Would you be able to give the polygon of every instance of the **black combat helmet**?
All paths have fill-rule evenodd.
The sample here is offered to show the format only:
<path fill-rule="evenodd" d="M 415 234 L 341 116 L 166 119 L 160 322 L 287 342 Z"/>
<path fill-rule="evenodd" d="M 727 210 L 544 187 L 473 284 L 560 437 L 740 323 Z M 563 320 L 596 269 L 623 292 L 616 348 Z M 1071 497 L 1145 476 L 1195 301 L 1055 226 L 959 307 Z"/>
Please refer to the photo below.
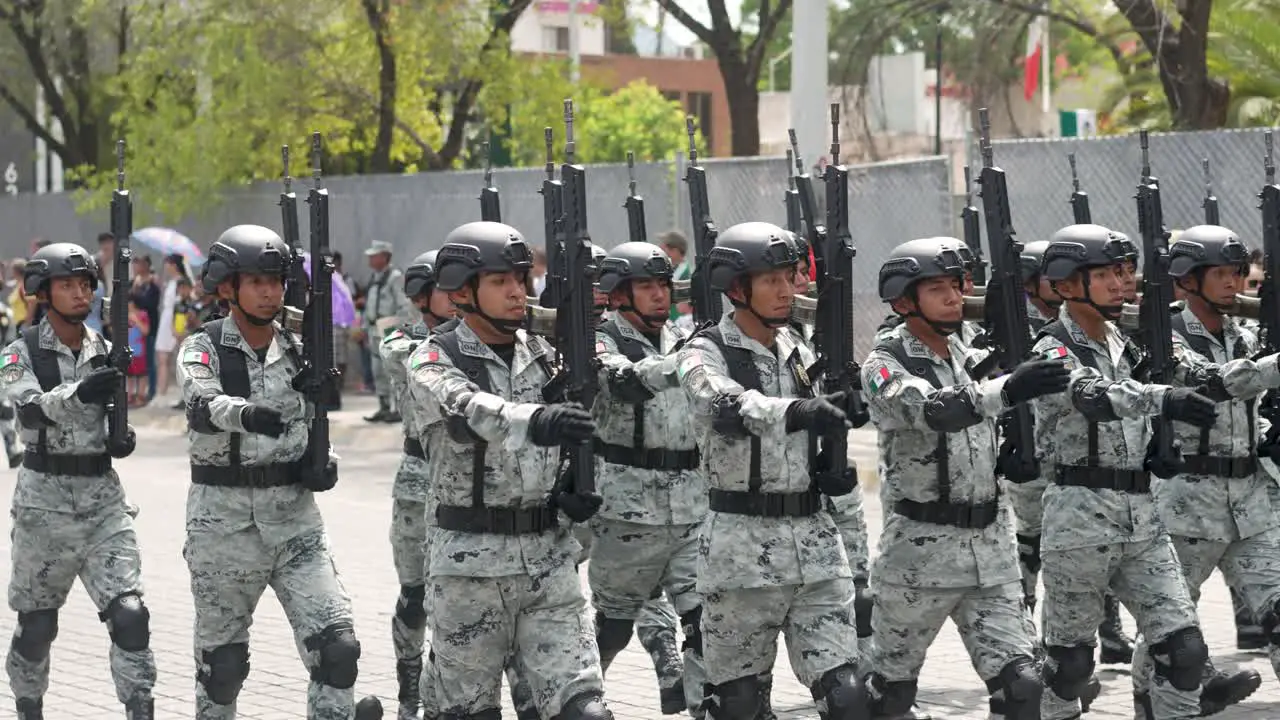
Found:
<path fill-rule="evenodd" d="M 54 243 L 38 249 L 31 258 L 27 260 L 23 273 L 23 292 L 28 295 L 36 295 L 39 290 L 46 288 L 49 281 L 55 278 L 82 276 L 88 277 L 92 289 L 97 289 L 99 269 L 97 262 L 93 255 L 80 246 L 72 243 Z"/>
<path fill-rule="evenodd" d="M 1042 274 L 1045 253 L 1049 245 L 1049 241 L 1038 240 L 1026 243 L 1020 255 L 1020 271 L 1021 279 L 1025 282 L 1029 282 L 1038 278 Z"/>
<path fill-rule="evenodd" d="M 498 273 L 528 271 L 532 266 L 532 257 L 528 246 L 520 232 L 511 226 L 496 222 L 481 221 L 464 224 L 456 228 L 446 237 L 444 246 L 437 253 L 435 271 L 437 288 L 448 293 L 459 290 L 483 272 Z"/>
<path fill-rule="evenodd" d="M 201 277 L 202 286 L 206 293 L 215 294 L 219 285 L 241 274 L 256 275 L 278 275 L 284 279 L 287 274 L 292 251 L 275 231 L 259 225 L 238 225 L 227 229 L 211 247 Z"/>
<path fill-rule="evenodd" d="M 417 256 L 407 268 L 404 273 L 404 290 L 406 297 L 413 298 L 432 291 L 436 283 L 436 277 L 435 268 L 438 251 L 433 250 Z"/>
<path fill-rule="evenodd" d="M 763 222 L 748 222 L 735 225 L 722 232 L 708 256 L 708 278 L 711 289 L 724 293 L 728 291 L 736 277 L 747 274 L 770 271 L 795 266 L 799 260 L 794 234 L 775 225 Z"/>
<path fill-rule="evenodd" d="M 1176 278 L 1183 278 L 1199 268 L 1218 266 L 1241 266 L 1246 272 L 1249 261 L 1249 250 L 1234 232 L 1227 228 L 1215 225 L 1199 225 L 1184 230 L 1170 248 L 1169 275 Z"/>
<path fill-rule="evenodd" d="M 1099 225 L 1089 224 L 1077 224 L 1065 227 L 1053 234 L 1044 253 L 1042 273 L 1045 278 L 1054 282 L 1067 279 L 1074 273 L 1083 269 L 1119 264 L 1136 256 L 1136 248 L 1126 236 Z"/>
<path fill-rule="evenodd" d="M 674 273 L 674 269 L 668 255 L 656 245 L 645 242 L 626 242 L 609 251 L 600 262 L 599 291 L 609 294 L 623 282 L 638 279 L 658 279 L 670 281 Z"/>
<path fill-rule="evenodd" d="M 889 302 L 903 297 L 914 283 L 924 279 L 952 276 L 963 281 L 966 270 L 963 257 L 957 249 L 957 244 L 963 245 L 962 241 L 949 237 L 933 237 L 913 240 L 900 244 L 893 249 L 879 271 L 878 289 L 882 301 Z"/>
<path fill-rule="evenodd" d="M 959 239 L 945 236 L 941 238 L 948 249 L 955 250 L 961 259 L 961 264 L 965 272 L 971 274 L 976 268 L 976 257 L 972 250 L 966 243 Z"/>

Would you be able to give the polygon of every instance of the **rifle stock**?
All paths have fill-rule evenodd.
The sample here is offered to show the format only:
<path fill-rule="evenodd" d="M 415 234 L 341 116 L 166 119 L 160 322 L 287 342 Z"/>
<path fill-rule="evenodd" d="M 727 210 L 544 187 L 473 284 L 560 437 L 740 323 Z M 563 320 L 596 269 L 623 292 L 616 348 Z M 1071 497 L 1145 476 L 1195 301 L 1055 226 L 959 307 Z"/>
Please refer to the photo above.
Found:
<path fill-rule="evenodd" d="M 107 411 L 108 429 L 108 449 L 116 456 L 128 445 L 128 408 L 127 375 L 129 360 L 129 327 L 128 310 L 130 286 L 130 267 L 132 259 L 131 239 L 132 231 L 132 198 L 125 186 L 125 140 L 118 140 L 116 147 L 117 171 L 117 187 L 113 192 L 110 209 L 110 228 L 115 240 L 112 281 L 110 296 L 109 325 L 113 347 L 109 360 L 122 376 Z"/>

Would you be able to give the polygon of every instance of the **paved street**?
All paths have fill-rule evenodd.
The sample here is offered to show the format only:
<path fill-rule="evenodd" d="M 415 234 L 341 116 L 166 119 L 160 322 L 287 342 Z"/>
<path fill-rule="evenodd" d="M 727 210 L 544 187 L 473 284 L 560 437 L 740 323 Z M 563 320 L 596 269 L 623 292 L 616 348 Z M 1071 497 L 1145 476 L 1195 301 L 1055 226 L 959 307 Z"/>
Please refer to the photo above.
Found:
<path fill-rule="evenodd" d="M 344 582 L 354 599 L 357 632 L 364 647 L 358 691 L 380 695 L 393 718 L 395 681 L 389 626 L 397 589 L 387 538 L 390 487 L 398 457 L 398 427 L 369 426 L 358 419 L 372 409 L 368 398 L 353 398 L 335 422 L 335 441 L 342 456 L 340 486 L 320 498 Z M 191 648 L 192 610 L 186 567 L 182 559 L 184 507 L 188 478 L 184 436 L 179 433 L 179 414 L 150 409 L 139 419 L 139 452 L 118 465 L 132 501 L 141 507 L 137 522 L 142 544 L 148 604 L 152 613 L 152 644 L 158 660 L 157 717 L 164 719 L 191 717 L 194 674 Z M 48 719 L 122 717 L 107 670 L 108 638 L 84 592 L 78 587 L 60 617 L 60 633 L 54 647 L 52 687 L 45 706 Z M 251 642 L 252 672 L 240 698 L 241 718 L 297 720 L 304 717 L 305 675 L 279 605 L 269 590 L 260 607 Z M 953 627 L 946 628 L 931 652 L 922 677 L 920 704 L 939 718 L 986 718 L 986 691 L 967 660 Z M 1262 673 L 1265 685 L 1249 702 L 1216 717 L 1227 719 L 1280 717 L 1280 686 L 1264 658 L 1235 652 L 1229 599 L 1218 576 L 1209 582 L 1201 608 L 1208 640 L 1222 666 L 1247 664 Z M 613 666 L 607 682 L 607 697 L 619 719 L 658 719 L 656 685 L 649 659 L 634 641 Z M 799 686 L 787 667 L 778 667 L 774 704 L 785 718 L 815 717 L 808 690 Z M 1090 718 L 1132 717 L 1128 673 L 1107 670 L 1104 674 L 1106 689 Z M 873 467 L 874 436 L 859 432 L 851 445 L 863 468 Z M 0 683 L 0 718 L 12 717 L 13 699 L 5 677 Z M 880 507 L 874 492 L 867 494 L 867 506 L 874 539 L 880 528 Z M 7 638 L 13 632 L 14 614 L 0 612 L 0 634 Z M 0 533 L 3 557 L 8 558 L 8 532 Z M 11 485 L 14 471 L 2 471 L 0 483 Z M 780 665 L 786 665 L 786 653 L 779 653 Z"/>

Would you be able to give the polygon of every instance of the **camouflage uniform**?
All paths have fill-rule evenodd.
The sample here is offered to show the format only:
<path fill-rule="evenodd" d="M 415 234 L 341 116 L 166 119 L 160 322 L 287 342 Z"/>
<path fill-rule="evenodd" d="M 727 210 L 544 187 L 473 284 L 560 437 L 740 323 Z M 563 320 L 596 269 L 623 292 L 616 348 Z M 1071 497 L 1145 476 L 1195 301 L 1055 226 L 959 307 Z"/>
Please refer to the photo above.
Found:
<path fill-rule="evenodd" d="M 1068 394 L 1041 398 L 1035 403 L 1037 454 L 1048 485 L 1043 497 L 1043 580 L 1045 587 L 1044 634 L 1048 652 L 1049 692 L 1044 693 L 1043 718 L 1049 720 L 1074 717 L 1080 712 L 1078 699 L 1062 696 L 1081 686 L 1092 675 L 1094 636 L 1103 614 L 1103 596 L 1108 587 L 1133 614 L 1150 652 L 1140 649 L 1136 656 L 1139 669 L 1154 658 L 1167 669 L 1179 649 L 1170 646 L 1199 633 L 1196 611 L 1179 570 L 1171 541 L 1159 522 L 1143 463 L 1152 431 L 1149 418 L 1161 414 L 1168 386 L 1143 384 L 1131 378 L 1136 356 L 1126 338 L 1109 322 L 1105 345 L 1089 339 L 1065 307 L 1058 320 L 1045 328 L 1033 351 L 1046 358 L 1064 358 L 1073 373 Z M 1190 688 L 1183 672 L 1177 687 L 1164 675 L 1156 675 L 1151 698 L 1157 718 L 1199 717 L 1199 685 Z M 1128 489 L 1084 487 L 1081 472 L 1106 474 L 1108 482 Z M 1095 437 L 1096 448 L 1090 448 L 1089 436 Z"/>
<path fill-rule="evenodd" d="M 592 523 L 594 545 L 588 570 L 604 669 L 624 647 L 644 604 L 664 590 L 685 628 L 684 707 L 696 708 L 702 704 L 705 671 L 702 666 L 700 620 L 701 600 L 697 592 L 697 531 L 707 512 L 706 484 L 701 474 L 688 398 L 678 384 L 674 348 L 685 336 L 670 322 L 662 329 L 658 347 L 619 313 L 611 313 L 597 331 L 597 354 L 601 364 L 600 392 L 592 409 L 597 423 L 596 459 L 603 503 Z M 611 395 L 610 377 L 630 372 L 654 396 L 639 406 Z M 677 683 L 681 677 L 660 675 L 660 683 Z M 679 712 L 671 701 L 664 701 L 664 710 Z"/>
<path fill-rule="evenodd" d="M 1047 481 L 1043 473 L 1039 478 L 1025 483 L 1004 483 L 1008 492 L 1016 523 L 1016 537 L 1019 547 L 1020 565 L 1024 596 L 1027 607 L 1033 611 L 1036 603 L 1036 589 L 1041 563 L 1040 538 L 1042 529 L 1043 509 L 1042 500 Z M 1046 316 L 1029 298 L 1026 302 L 1029 323 L 1033 336 L 1054 319 Z"/>
<path fill-rule="evenodd" d="M 19 409 L 22 438 L 28 447 L 24 466 L 18 470 L 11 512 L 11 577 L 8 593 L 10 608 L 18 613 L 18 625 L 6 662 L 11 690 L 21 709 L 24 699 L 37 706 L 49 687 L 49 646 L 57 635 L 57 615 L 78 576 L 111 633 L 110 664 L 118 699 L 132 710 L 150 704 L 157 673 L 149 645 L 148 612 L 142 605 L 141 558 L 133 522 L 138 510 L 127 502 L 119 477 L 107 457 L 104 406 L 83 403 L 76 395 L 80 380 L 105 363 L 109 346 L 99 333 L 85 327 L 81 350 L 75 354 L 60 341 L 46 318 L 30 331 L 41 355 L 55 354 L 60 383 L 43 392 L 26 342 L 21 338 L 4 348 L 0 371 L 5 399 Z M 37 472 L 42 456 L 56 472 Z M 74 471 L 57 465 L 80 465 Z"/>
<path fill-rule="evenodd" d="M 499 709 L 502 671 L 511 655 L 529 684 L 540 714 L 553 718 L 581 695 L 602 693 L 602 676 L 594 633 L 586 617 L 586 601 L 575 566 L 581 548 L 569 528 L 561 524 L 545 503 L 555 481 L 560 449 L 536 446 L 529 441 L 530 420 L 542 406 L 541 388 L 550 378 L 545 362 L 551 351 L 542 339 L 518 333 L 510 367 L 463 322 L 452 334 L 462 358 L 452 357 L 435 334 L 410 354 L 408 381 L 418 427 L 427 450 L 432 481 L 427 510 L 427 609 L 432 632 L 431 683 L 443 713 L 470 716 Z M 443 518 L 477 513 L 514 518 L 538 531 L 515 533 L 446 529 Z M 474 506 L 473 469 L 477 453 L 484 453 L 483 507 Z M 460 364 L 476 364 L 488 375 L 473 382 Z M 479 390 L 479 384 L 503 389 L 502 396 Z M 470 433 L 465 442 L 454 439 L 456 433 Z"/>
<path fill-rule="evenodd" d="M 236 697 L 249 670 L 249 632 L 254 610 L 269 585 L 283 606 L 292 627 L 298 652 L 311 677 L 308 692 L 308 717 L 312 720 L 347 720 L 352 714 L 359 643 L 355 640 L 351 604 L 334 565 L 322 519 L 312 492 L 299 484 L 295 470 L 308 445 L 310 409 L 303 395 L 290 386 L 301 364 L 297 342 L 280 328 L 262 357 L 245 340 L 232 317 L 211 323 L 184 341 L 179 353 L 179 376 L 188 413 L 193 482 L 188 493 L 184 556 L 189 567 L 195 609 L 196 717 L 200 720 L 228 720 L 236 716 Z M 277 438 L 245 431 L 243 410 L 248 406 L 272 408 L 280 413 L 286 430 Z M 231 368 L 242 363 L 247 374 L 248 396 L 233 395 Z M 249 483 L 248 470 L 262 476 Z M 218 481 L 235 474 L 235 482 Z"/>
<path fill-rule="evenodd" d="M 919 673 L 928 648 L 948 617 L 957 625 L 975 668 L 993 695 L 993 711 L 1005 699 L 1007 685 L 1021 677 L 1024 684 L 1039 685 L 1033 662 L 1034 643 L 1023 607 L 1009 504 L 1002 501 L 994 467 L 997 455 L 996 418 L 1009 408 L 1001 396 L 1007 378 L 971 381 L 967 369 L 980 360 L 958 335 L 949 337 L 950 358 L 938 356 L 903 324 L 879 340 L 863 366 L 862 380 L 872 420 L 876 424 L 887 515 L 872 572 L 875 606 L 872 618 L 874 642 L 869 664 L 885 715 L 892 717 L 909 712 L 914 701 Z M 1034 706 L 1040 700 L 1037 693 L 1022 700 Z M 954 415 L 954 421 L 942 425 L 942 415 Z M 950 406 L 965 409 L 953 413 L 940 409 Z"/>
<path fill-rule="evenodd" d="M 678 354 L 678 376 L 691 401 L 705 470 L 710 486 L 712 509 L 703 526 L 698 567 L 698 590 L 704 598 L 703 621 L 704 656 L 708 677 L 722 703 L 734 683 L 756 683 L 755 677 L 772 670 L 779 629 L 785 634 L 793 672 L 822 705 L 825 690 L 835 674 L 858 664 L 857 641 L 852 609 L 855 586 L 839 531 L 813 486 L 809 465 L 809 433 L 786 433 L 786 410 L 808 391 L 802 369 L 814 364 L 812 352 L 789 329 L 778 330 L 774 348 L 767 348 L 740 332 L 730 313 L 716 325 L 725 347 L 751 356 L 762 390 L 747 390 L 731 377 L 725 351 L 710 337 L 697 334 Z M 806 506 L 789 516 L 765 517 L 716 510 L 718 499 L 754 498 Z M 719 404 L 735 397 L 748 438 L 720 433 L 715 426 Z M 761 477 L 749 478 L 748 457 L 759 451 Z"/>
<path fill-rule="evenodd" d="M 395 395 L 388 371 L 377 344 L 391 331 L 380 331 L 377 326 L 378 321 L 387 318 L 399 318 L 404 321 L 414 314 L 412 307 L 404 293 L 403 272 L 393 267 L 388 267 L 382 271 L 375 273 L 368 287 L 362 317 L 363 327 L 368 339 L 376 392 L 380 402 L 380 411 L 388 410 Z"/>

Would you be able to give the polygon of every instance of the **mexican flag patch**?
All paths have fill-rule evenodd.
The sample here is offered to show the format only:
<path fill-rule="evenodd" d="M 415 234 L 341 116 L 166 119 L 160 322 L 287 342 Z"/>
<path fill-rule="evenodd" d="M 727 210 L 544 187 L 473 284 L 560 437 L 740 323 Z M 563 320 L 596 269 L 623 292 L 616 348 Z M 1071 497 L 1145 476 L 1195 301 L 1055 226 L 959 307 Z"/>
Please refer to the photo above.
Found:
<path fill-rule="evenodd" d="M 870 388 L 873 393 L 877 392 L 885 386 L 892 377 L 890 372 L 887 367 L 881 366 L 870 376 Z"/>
<path fill-rule="evenodd" d="M 1048 359 L 1059 359 L 1067 357 L 1068 351 L 1065 346 L 1058 346 L 1058 347 L 1047 350 L 1045 354 Z"/>
<path fill-rule="evenodd" d="M 415 370 L 428 363 L 435 362 L 439 360 L 439 353 L 435 351 L 431 351 L 414 357 L 414 361 L 411 369 Z"/>
<path fill-rule="evenodd" d="M 210 365 L 210 357 L 209 353 L 196 350 L 186 351 L 182 358 L 182 363 L 193 363 L 205 365 Z"/>
<path fill-rule="evenodd" d="M 0 358 L 0 369 L 19 362 L 20 356 L 15 353 L 2 356 L 4 357 Z"/>

